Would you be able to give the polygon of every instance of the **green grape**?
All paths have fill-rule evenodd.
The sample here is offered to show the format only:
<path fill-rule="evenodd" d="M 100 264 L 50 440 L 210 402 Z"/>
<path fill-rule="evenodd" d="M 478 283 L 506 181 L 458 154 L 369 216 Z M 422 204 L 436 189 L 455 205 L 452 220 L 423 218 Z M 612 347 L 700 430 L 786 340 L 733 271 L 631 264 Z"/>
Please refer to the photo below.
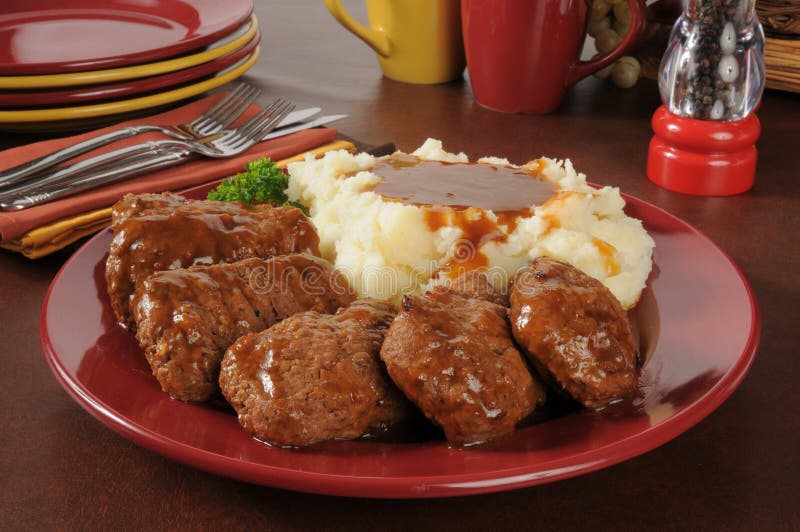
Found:
<path fill-rule="evenodd" d="M 635 58 L 628 56 L 623 56 L 614 66 L 611 73 L 612 79 L 615 85 L 621 88 L 630 88 L 634 86 L 639 78 L 640 70 L 640 64 Z"/>
<path fill-rule="evenodd" d="M 640 67 L 640 64 L 637 58 L 632 56 L 629 56 L 625 55 L 627 56 L 623 56 L 617 61 L 628 63 L 636 67 Z"/>
<path fill-rule="evenodd" d="M 609 17 L 604 17 L 602 20 L 596 21 L 590 20 L 587 26 L 587 34 L 593 37 L 596 37 L 598 33 L 604 30 L 611 28 L 611 21 Z"/>
<path fill-rule="evenodd" d="M 620 37 L 624 37 L 630 30 L 631 26 L 631 24 L 624 24 L 618 21 L 617 22 L 614 26 L 614 30 Z"/>
<path fill-rule="evenodd" d="M 593 76 L 598 79 L 607 79 L 611 74 L 612 70 L 614 67 L 614 63 L 611 64 L 600 70 L 594 73 Z M 604 54 L 596 53 L 592 58 L 593 60 L 598 58 Z"/>
<path fill-rule="evenodd" d="M 607 3 L 613 6 L 624 2 L 627 0 L 605 0 Z"/>
<path fill-rule="evenodd" d="M 619 23 L 630 25 L 632 22 L 632 16 L 629 5 L 625 2 L 614 5 L 613 10 L 616 21 Z"/>
<path fill-rule="evenodd" d="M 595 46 L 598 52 L 605 54 L 610 52 L 616 48 L 622 39 L 614 30 L 606 29 L 599 32 L 595 38 Z"/>
<path fill-rule="evenodd" d="M 594 0 L 591 7 L 590 14 L 590 20 L 594 21 L 598 21 L 605 17 L 609 12 L 611 8 L 610 4 L 605 0 Z"/>

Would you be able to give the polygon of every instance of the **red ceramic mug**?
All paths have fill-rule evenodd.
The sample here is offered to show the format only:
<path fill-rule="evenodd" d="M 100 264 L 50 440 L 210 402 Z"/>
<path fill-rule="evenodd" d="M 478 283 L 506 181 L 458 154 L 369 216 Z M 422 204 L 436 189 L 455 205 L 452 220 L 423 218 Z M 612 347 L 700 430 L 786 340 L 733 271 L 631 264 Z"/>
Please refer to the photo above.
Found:
<path fill-rule="evenodd" d="M 461 0 L 463 35 L 469 75 L 475 97 L 484 106 L 505 112 L 524 113 L 545 113 L 555 110 L 560 104 L 567 89 L 581 79 L 607 66 L 631 49 L 643 32 L 646 24 L 645 6 L 638 0 L 627 0 L 632 16 L 630 29 L 617 48 L 608 54 L 591 61 L 580 61 L 580 54 L 583 47 L 591 0 Z"/>

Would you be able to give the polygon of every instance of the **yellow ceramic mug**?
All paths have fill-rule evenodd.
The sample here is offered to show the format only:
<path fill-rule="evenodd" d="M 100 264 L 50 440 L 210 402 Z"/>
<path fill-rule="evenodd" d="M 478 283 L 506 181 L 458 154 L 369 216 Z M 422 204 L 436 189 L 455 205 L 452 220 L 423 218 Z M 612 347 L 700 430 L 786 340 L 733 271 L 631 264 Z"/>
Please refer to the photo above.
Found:
<path fill-rule="evenodd" d="M 336 20 L 372 48 L 378 55 L 378 60 L 385 76 L 391 79 L 410 83 L 429 84 L 451 81 L 461 76 L 465 67 L 465 61 L 462 41 L 459 0 L 366 0 L 367 12 L 371 28 L 363 26 L 347 13 L 340 0 L 325 0 L 327 7 Z"/>

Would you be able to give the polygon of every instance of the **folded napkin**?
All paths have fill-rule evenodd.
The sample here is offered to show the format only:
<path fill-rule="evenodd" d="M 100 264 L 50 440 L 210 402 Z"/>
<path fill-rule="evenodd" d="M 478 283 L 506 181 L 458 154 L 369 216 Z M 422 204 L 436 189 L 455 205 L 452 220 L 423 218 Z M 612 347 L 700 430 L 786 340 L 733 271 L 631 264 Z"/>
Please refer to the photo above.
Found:
<path fill-rule="evenodd" d="M 43 257 L 55 252 L 84 237 L 95 233 L 110 225 L 111 219 L 111 206 L 101 209 L 70 217 L 36 228 L 11 241 L 0 243 L 1 248 L 20 253 L 29 258 L 34 259 Z"/>
<path fill-rule="evenodd" d="M 110 206 L 128 193 L 158 192 L 183 189 L 231 175 L 242 170 L 246 162 L 261 157 L 269 157 L 273 160 L 285 159 L 333 141 L 337 130 L 325 128 L 306 130 L 258 144 L 239 156 L 227 159 L 195 159 L 186 163 L 52 202 L 20 211 L 0 213 L 0 242 L 3 246 L 18 250 L 24 247 L 19 240 L 24 234 L 59 220 Z M 201 114 L 224 96 L 223 92 L 210 96 L 164 113 L 130 121 L 80 135 L 40 142 L 0 152 L 0 170 L 5 170 L 88 138 L 129 125 L 144 124 L 175 125 L 190 121 Z M 163 138 L 162 134 L 152 133 L 137 136 L 93 152 L 86 157 L 130 145 Z M 70 222 L 70 229 L 81 227 L 84 234 L 91 234 L 99 215 L 95 213 L 78 222 Z M 239 121 L 246 120 L 260 110 L 258 106 L 252 105 Z M 56 234 L 65 235 L 62 229 L 56 229 Z"/>

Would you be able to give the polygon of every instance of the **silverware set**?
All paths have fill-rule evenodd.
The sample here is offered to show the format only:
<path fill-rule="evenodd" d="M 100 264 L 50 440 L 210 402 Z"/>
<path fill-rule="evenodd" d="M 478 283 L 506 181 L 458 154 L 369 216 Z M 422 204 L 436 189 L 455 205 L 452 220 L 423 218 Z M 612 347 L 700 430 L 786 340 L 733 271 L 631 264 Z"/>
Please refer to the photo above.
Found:
<path fill-rule="evenodd" d="M 156 170 L 176 165 L 192 157 L 227 158 L 238 155 L 260 142 L 338 120 L 347 115 L 328 115 L 307 122 L 303 121 L 321 112 L 318 107 L 295 111 L 292 103 L 282 99 L 278 99 L 251 118 L 234 128 L 229 127 L 241 116 L 260 94 L 260 89 L 242 83 L 202 115 L 187 123 L 174 126 L 142 125 L 122 128 L 82 142 L 0 173 L 0 211 L 20 210 Z M 157 132 L 171 138 L 165 140 L 151 141 L 112 151 L 55 169 L 61 163 L 117 141 L 150 132 Z"/>

